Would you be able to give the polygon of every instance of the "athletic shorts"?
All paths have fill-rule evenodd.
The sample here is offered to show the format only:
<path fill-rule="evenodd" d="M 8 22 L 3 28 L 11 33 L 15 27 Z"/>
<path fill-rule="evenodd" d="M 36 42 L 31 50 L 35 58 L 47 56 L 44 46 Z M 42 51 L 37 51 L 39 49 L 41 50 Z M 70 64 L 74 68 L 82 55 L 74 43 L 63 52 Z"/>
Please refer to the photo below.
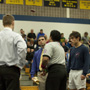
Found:
<path fill-rule="evenodd" d="M 83 70 L 70 70 L 69 77 L 69 88 L 72 89 L 79 89 L 86 88 L 86 78 L 83 80 L 81 80 L 81 76 L 83 72 Z"/>

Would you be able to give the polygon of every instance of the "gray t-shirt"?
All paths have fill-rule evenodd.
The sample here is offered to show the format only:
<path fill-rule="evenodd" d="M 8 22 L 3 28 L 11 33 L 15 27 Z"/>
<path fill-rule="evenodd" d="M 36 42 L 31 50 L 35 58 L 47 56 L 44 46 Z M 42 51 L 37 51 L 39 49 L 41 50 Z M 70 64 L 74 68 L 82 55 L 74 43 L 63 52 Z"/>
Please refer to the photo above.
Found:
<path fill-rule="evenodd" d="M 60 64 L 65 65 L 65 54 L 64 50 L 60 44 L 59 42 L 51 42 L 47 44 L 46 43 L 44 50 L 43 56 L 47 56 L 51 59 L 50 60 L 48 64 L 48 67 L 53 64 Z"/>

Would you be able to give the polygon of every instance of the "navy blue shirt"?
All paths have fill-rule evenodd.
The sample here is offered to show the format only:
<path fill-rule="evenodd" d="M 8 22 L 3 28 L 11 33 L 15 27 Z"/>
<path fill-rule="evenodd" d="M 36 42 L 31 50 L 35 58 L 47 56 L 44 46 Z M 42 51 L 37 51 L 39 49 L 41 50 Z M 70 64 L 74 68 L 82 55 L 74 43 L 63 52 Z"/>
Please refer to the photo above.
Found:
<path fill-rule="evenodd" d="M 88 71 L 89 67 L 89 59 L 90 61 L 89 51 L 87 47 L 83 45 L 82 45 L 78 47 L 77 48 L 73 47 L 72 48 L 70 51 L 70 56 L 68 66 L 67 68 L 68 72 L 72 69 L 73 70 L 83 70 L 83 71 L 82 75 L 86 75 Z"/>

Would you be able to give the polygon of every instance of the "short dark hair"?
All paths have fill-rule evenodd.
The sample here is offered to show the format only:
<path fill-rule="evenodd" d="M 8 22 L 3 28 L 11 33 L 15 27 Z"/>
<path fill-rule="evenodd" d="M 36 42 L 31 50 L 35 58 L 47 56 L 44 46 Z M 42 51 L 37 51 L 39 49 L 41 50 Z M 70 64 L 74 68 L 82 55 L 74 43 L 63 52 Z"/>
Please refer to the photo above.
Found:
<path fill-rule="evenodd" d="M 20 31 L 22 30 L 24 29 L 20 29 Z"/>
<path fill-rule="evenodd" d="M 43 29 L 40 29 L 40 31 L 43 31 Z"/>
<path fill-rule="evenodd" d="M 45 41 L 46 39 L 46 37 L 44 36 L 39 36 L 38 41 L 40 37 L 44 37 Z"/>
<path fill-rule="evenodd" d="M 27 36 L 24 34 L 21 36 L 24 38 Z"/>
<path fill-rule="evenodd" d="M 83 33 L 86 35 L 88 35 L 88 32 Z"/>
<path fill-rule="evenodd" d="M 11 15 L 4 15 L 3 18 L 3 24 L 4 26 L 9 25 L 11 25 L 14 20 L 14 17 Z"/>
<path fill-rule="evenodd" d="M 61 33 L 62 36 L 64 33 Z"/>
<path fill-rule="evenodd" d="M 57 30 L 52 30 L 50 34 L 50 38 L 51 37 L 53 41 L 57 41 L 60 42 L 61 36 L 60 32 Z"/>
<path fill-rule="evenodd" d="M 73 32 L 68 36 L 70 37 L 74 36 L 72 37 L 78 38 L 79 36 L 79 41 L 81 41 L 81 34 L 78 32 Z"/>

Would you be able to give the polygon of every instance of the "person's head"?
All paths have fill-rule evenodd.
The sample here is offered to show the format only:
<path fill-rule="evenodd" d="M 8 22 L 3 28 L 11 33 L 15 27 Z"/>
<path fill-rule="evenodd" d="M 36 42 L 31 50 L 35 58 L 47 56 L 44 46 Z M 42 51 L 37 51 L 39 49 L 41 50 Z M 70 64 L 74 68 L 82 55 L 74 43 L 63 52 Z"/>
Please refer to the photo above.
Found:
<path fill-rule="evenodd" d="M 40 36 L 38 39 L 38 44 L 42 47 L 44 47 L 46 43 L 46 39 L 45 36 Z"/>
<path fill-rule="evenodd" d="M 62 42 L 62 46 L 65 46 L 65 42 Z"/>
<path fill-rule="evenodd" d="M 61 33 L 61 38 L 64 37 L 64 33 Z"/>
<path fill-rule="evenodd" d="M 88 32 L 85 32 L 84 35 L 86 38 L 88 36 Z"/>
<path fill-rule="evenodd" d="M 77 32 L 73 30 L 72 33 L 75 32 Z"/>
<path fill-rule="evenodd" d="M 15 21 L 14 16 L 10 15 L 4 15 L 3 18 L 3 26 L 5 27 L 9 27 L 13 29 L 14 29 L 14 19 Z"/>
<path fill-rule="evenodd" d="M 29 54 L 31 49 L 29 47 L 28 49 L 27 47 L 27 51 Z"/>
<path fill-rule="evenodd" d="M 22 30 L 20 30 L 21 35 L 25 34 L 25 32 L 22 28 Z"/>
<path fill-rule="evenodd" d="M 47 35 L 44 35 L 44 36 L 46 39 L 47 41 Z"/>
<path fill-rule="evenodd" d="M 31 33 L 35 32 L 33 31 L 35 30 L 31 29 Z"/>
<path fill-rule="evenodd" d="M 56 41 L 60 42 L 61 36 L 60 32 L 56 30 L 52 30 L 50 33 L 50 41 Z"/>
<path fill-rule="evenodd" d="M 43 29 L 40 29 L 40 33 L 43 33 Z"/>
<path fill-rule="evenodd" d="M 80 43 L 81 41 L 81 36 L 79 32 L 75 32 L 71 33 L 69 37 L 70 37 L 70 40 L 73 45 L 77 45 L 79 41 Z"/>
<path fill-rule="evenodd" d="M 23 33 L 23 29 L 20 29 L 20 33 L 22 34 Z"/>
<path fill-rule="evenodd" d="M 30 40 L 31 45 L 32 44 L 34 44 L 34 39 L 32 37 Z"/>
<path fill-rule="evenodd" d="M 24 34 L 22 34 L 22 38 L 25 40 L 26 39 L 26 35 Z"/>
<path fill-rule="evenodd" d="M 23 30 L 24 29 L 20 29 L 20 33 L 22 34 Z"/>
<path fill-rule="evenodd" d="M 25 32 L 26 31 L 22 30 L 21 34 L 25 34 Z"/>

